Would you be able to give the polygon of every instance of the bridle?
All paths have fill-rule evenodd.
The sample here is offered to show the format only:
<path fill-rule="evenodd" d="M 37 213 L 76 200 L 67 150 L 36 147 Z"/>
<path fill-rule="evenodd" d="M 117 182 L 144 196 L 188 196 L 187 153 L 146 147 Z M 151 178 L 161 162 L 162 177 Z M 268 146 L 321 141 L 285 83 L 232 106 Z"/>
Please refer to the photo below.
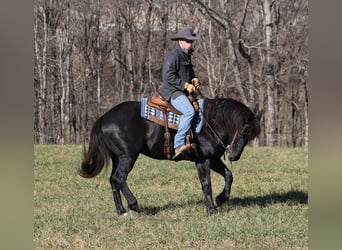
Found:
<path fill-rule="evenodd" d="M 234 145 L 237 138 L 241 137 L 240 136 L 244 131 L 247 125 L 245 124 L 239 132 L 239 129 L 236 129 L 232 140 L 226 147 L 222 139 L 217 133 L 204 116 L 203 114 L 204 121 L 206 122 L 207 126 L 215 136 L 218 141 L 220 146 L 222 146 L 225 150 L 225 152 L 229 155 L 232 151 Z"/>
<path fill-rule="evenodd" d="M 239 137 L 237 136 L 241 134 L 237 132 L 239 131 L 237 129 L 234 134 L 234 136 L 230 144 L 228 144 L 225 148 L 227 153 L 230 154 L 233 148 L 233 146 L 237 137 Z"/>

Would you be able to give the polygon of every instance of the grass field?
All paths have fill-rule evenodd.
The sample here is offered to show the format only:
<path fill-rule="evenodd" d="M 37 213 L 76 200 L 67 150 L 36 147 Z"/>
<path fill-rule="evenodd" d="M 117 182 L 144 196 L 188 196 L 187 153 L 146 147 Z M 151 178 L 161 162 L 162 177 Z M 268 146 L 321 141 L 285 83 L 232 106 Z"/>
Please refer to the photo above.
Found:
<path fill-rule="evenodd" d="M 156 161 L 141 155 L 127 181 L 138 200 L 143 213 L 132 217 L 123 217 L 116 214 L 108 178 L 111 168 L 92 179 L 85 179 L 77 175 L 77 168 L 81 162 L 81 146 L 49 146 L 36 145 L 34 149 L 35 158 L 34 175 L 34 249 L 308 249 L 308 152 L 304 148 L 246 148 L 240 160 L 232 164 L 225 162 L 232 171 L 234 176 L 230 203 L 221 206 L 217 215 L 207 216 L 204 198 L 194 164 L 189 162 Z M 212 180 L 214 197 L 223 190 L 223 178 L 212 172 Z"/>

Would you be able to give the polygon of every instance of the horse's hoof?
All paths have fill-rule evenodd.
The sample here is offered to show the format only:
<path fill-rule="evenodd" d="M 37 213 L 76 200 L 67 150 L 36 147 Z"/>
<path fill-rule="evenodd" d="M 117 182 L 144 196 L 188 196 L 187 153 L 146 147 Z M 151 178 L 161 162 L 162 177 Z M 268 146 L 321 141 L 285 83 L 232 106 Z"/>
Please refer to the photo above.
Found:
<path fill-rule="evenodd" d="M 127 212 L 126 212 L 123 214 L 121 215 L 124 217 L 131 218 L 129 217 L 134 217 L 139 214 L 137 213 L 139 212 L 133 211 L 135 210 L 131 210 Z"/>
<path fill-rule="evenodd" d="M 208 211 L 209 215 L 214 215 L 218 213 L 218 210 L 217 209 L 213 209 Z"/>

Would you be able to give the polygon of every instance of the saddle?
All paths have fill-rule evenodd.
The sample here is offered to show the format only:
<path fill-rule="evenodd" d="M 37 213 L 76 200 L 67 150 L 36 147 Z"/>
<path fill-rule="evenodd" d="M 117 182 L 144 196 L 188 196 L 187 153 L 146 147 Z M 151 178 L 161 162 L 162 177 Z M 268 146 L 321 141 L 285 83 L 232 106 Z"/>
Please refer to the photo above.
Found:
<path fill-rule="evenodd" d="M 169 103 L 157 92 L 156 94 L 151 97 L 147 100 L 147 104 L 157 109 L 168 112 L 172 112 L 176 114 L 183 115 L 183 114 L 176 109 L 173 105 Z"/>
<path fill-rule="evenodd" d="M 162 111 L 171 112 L 179 115 L 183 115 L 182 113 L 175 108 L 172 104 L 168 102 L 157 92 L 151 97 L 147 100 L 147 104 L 157 109 Z M 195 98 L 191 95 L 189 95 L 188 98 L 189 100 L 192 104 L 196 112 L 200 111 L 199 110 L 199 106 Z"/>
<path fill-rule="evenodd" d="M 163 115 L 163 119 L 165 130 L 164 136 L 165 140 L 164 145 L 164 152 L 167 158 L 171 159 L 172 148 L 173 144 L 171 140 L 171 136 L 169 131 L 168 122 L 168 112 L 171 112 L 175 114 L 182 115 L 183 115 L 181 112 L 176 109 L 173 105 L 168 102 L 157 92 L 151 97 L 147 100 L 147 104 L 157 109 L 162 111 Z M 191 139 L 193 139 L 193 133 L 191 129 L 187 132 L 186 139 L 186 143 L 187 151 L 191 152 L 190 151 L 196 148 L 196 144 L 190 142 Z M 189 100 L 193 105 L 196 112 L 200 109 L 199 108 L 198 103 L 192 95 L 187 96 Z"/>

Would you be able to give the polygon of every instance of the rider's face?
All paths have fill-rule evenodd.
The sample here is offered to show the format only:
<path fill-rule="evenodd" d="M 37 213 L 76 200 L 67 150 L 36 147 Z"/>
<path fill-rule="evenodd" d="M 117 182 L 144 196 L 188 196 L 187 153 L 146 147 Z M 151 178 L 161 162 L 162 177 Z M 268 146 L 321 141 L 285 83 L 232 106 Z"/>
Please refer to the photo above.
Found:
<path fill-rule="evenodd" d="M 185 40 L 180 40 L 179 43 L 181 48 L 184 49 L 189 50 L 191 48 L 193 41 Z"/>

